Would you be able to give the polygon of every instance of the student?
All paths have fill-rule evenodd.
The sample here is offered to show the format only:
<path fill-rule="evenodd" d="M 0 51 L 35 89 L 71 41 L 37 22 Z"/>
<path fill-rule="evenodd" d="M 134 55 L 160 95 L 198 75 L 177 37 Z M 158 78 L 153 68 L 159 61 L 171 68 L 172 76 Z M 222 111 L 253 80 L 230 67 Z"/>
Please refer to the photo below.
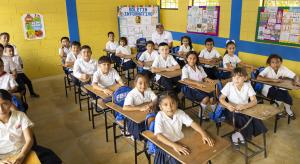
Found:
<path fill-rule="evenodd" d="M 131 112 L 137 111 L 150 112 L 155 110 L 156 103 L 157 99 L 157 97 L 154 92 L 153 92 L 149 86 L 149 80 L 147 76 L 142 74 L 138 74 L 135 78 L 134 84 L 135 88 L 131 90 L 125 98 L 123 110 L 128 111 L 133 111 Z M 140 124 L 137 124 L 131 121 L 127 121 L 128 128 L 128 132 L 133 135 L 134 139 L 140 139 L 139 135 L 144 129 L 145 131 L 145 125 L 144 123 Z"/>
<path fill-rule="evenodd" d="M 22 91 L 26 89 L 25 87 L 25 83 L 26 84 L 29 90 L 31 97 L 37 98 L 40 97 L 39 95 L 35 93 L 30 79 L 27 77 L 23 70 L 23 63 L 21 57 L 19 55 L 15 55 L 13 46 L 9 45 L 6 45 L 5 48 L 5 53 L 6 55 L 11 57 L 16 67 L 17 75 L 16 80 L 19 86 L 19 90 Z"/>
<path fill-rule="evenodd" d="M 114 36 L 115 37 L 113 32 L 108 32 L 108 42 L 106 44 L 104 51 L 105 51 L 109 54 L 113 54 L 115 53 L 118 46 L 118 42 L 114 40 Z"/>
<path fill-rule="evenodd" d="M 140 65 L 144 65 L 142 73 L 147 75 L 149 79 L 151 79 L 153 75 L 150 69 L 150 67 L 148 67 L 144 66 L 147 61 L 148 62 L 153 62 L 155 58 L 159 55 L 157 51 L 155 50 L 154 49 L 154 42 L 152 41 L 147 41 L 146 44 L 146 48 L 147 50 L 142 53 L 138 60 L 138 62 Z"/>
<path fill-rule="evenodd" d="M 81 58 L 81 56 L 80 52 L 81 46 L 80 42 L 74 41 L 71 44 L 71 50 L 67 55 L 66 59 L 65 60 L 65 67 L 73 67 L 74 63 L 75 63 L 76 59 Z"/>
<path fill-rule="evenodd" d="M 174 92 L 166 91 L 159 96 L 158 102 L 160 110 L 156 116 L 155 120 L 155 124 L 154 133 L 159 141 L 171 147 L 180 155 L 189 155 L 190 151 L 187 145 L 183 145 L 176 142 L 184 138 L 184 134 L 182 132 L 182 125 L 191 126 L 197 133 L 201 134 L 203 143 L 207 143 L 209 146 L 213 146 L 214 142 L 203 129 L 188 116 L 184 111 L 177 109 L 177 104 L 178 100 L 177 96 Z M 158 163 L 160 164 L 168 162 L 169 163 L 179 163 L 174 158 L 169 156 L 162 150 L 158 148 L 155 155 L 154 163 Z M 197 142 L 202 142 L 200 141 L 194 141 Z"/>
<path fill-rule="evenodd" d="M 124 86 L 124 84 L 122 80 L 117 71 L 113 68 L 111 68 L 111 62 L 110 58 L 106 56 L 103 56 L 99 58 L 98 63 L 98 67 L 97 71 L 93 74 L 92 83 L 93 88 L 97 90 L 102 91 L 106 94 L 108 95 L 112 95 L 113 93 L 113 91 L 108 88 L 110 87 L 117 84 L 117 83 L 122 86 Z M 102 104 L 104 108 L 104 101 L 100 102 L 100 104 L 101 106 Z"/>
<path fill-rule="evenodd" d="M 61 41 L 61 48 L 60 46 L 58 53 L 59 51 L 59 56 L 61 59 L 63 65 L 65 62 L 65 60 L 67 56 L 68 53 L 69 55 L 70 49 L 70 41 L 68 37 L 62 37 L 60 41 Z"/>
<path fill-rule="evenodd" d="M 97 62 L 93 59 L 91 59 L 92 51 L 90 47 L 91 46 L 85 45 L 81 47 L 81 53 L 82 57 L 76 60 L 74 64 L 73 71 L 74 76 L 79 79 L 87 79 L 91 78 L 93 74 L 97 71 Z M 75 83 L 79 82 L 75 80 Z"/>
<path fill-rule="evenodd" d="M 19 55 L 17 50 L 16 46 L 8 42 L 10 42 L 10 37 L 9 33 L 5 32 L 1 33 L 0 34 L 0 43 L 4 46 L 8 45 L 12 45 L 14 47 L 14 51 L 15 55 Z"/>
<path fill-rule="evenodd" d="M 0 46 L 0 56 L 4 64 L 4 71 L 8 73 L 11 73 L 15 79 L 17 75 L 16 68 L 16 67 L 11 58 L 12 57 L 10 57 L 6 55 L 4 55 L 4 47 L 1 43 Z"/>
<path fill-rule="evenodd" d="M 37 145 L 33 145 L 34 143 L 33 134 L 32 130 L 33 124 L 29 118 L 23 112 L 17 111 L 13 109 L 13 105 L 11 101 L 12 97 L 8 91 L 0 89 L 0 137 L 0 164 L 8 164 L 12 163 L 15 164 L 19 164 L 23 163 L 30 151 L 34 150 L 38 156 L 39 160 L 43 163 L 49 163 L 58 164 L 63 162 L 50 150 Z M 11 159 L 11 156 L 15 156 L 16 158 Z"/>
<path fill-rule="evenodd" d="M 158 45 L 163 42 L 168 44 L 169 48 L 172 48 L 173 44 L 173 38 L 171 32 L 167 31 L 164 30 L 164 26 L 161 24 L 157 24 L 156 27 L 156 31 L 152 33 L 152 40 L 155 44 L 155 49 L 158 49 L 159 46 Z"/>
<path fill-rule="evenodd" d="M 250 118 L 249 116 L 239 113 L 239 111 L 253 107 L 257 104 L 256 94 L 250 83 L 251 82 L 246 82 L 248 78 L 246 70 L 243 68 L 238 67 L 233 70 L 232 75 L 232 82 L 228 82 L 225 86 L 221 91 L 221 95 L 219 99 L 221 104 L 224 105 L 227 110 L 225 110 L 225 117 L 228 121 L 232 122 L 234 116 L 235 124 L 234 122 L 235 128 L 239 129 L 243 127 L 247 123 Z M 236 131 L 232 136 L 232 141 L 236 149 L 239 149 L 239 145 L 238 140 L 243 144 L 245 143 L 245 139 L 250 140 L 252 136 L 256 136 L 267 131 L 267 130 L 262 121 L 254 118 L 253 119 L 248 126 L 241 130 Z M 226 100 L 227 97 L 228 103 Z M 250 98 L 250 103 L 249 101 Z"/>
<path fill-rule="evenodd" d="M 119 41 L 119 45 L 116 50 L 116 56 L 120 57 L 122 60 L 122 66 L 123 70 L 127 70 L 132 68 L 135 68 L 136 65 L 135 64 L 131 59 L 127 59 L 123 57 L 128 56 L 132 55 L 131 54 L 131 50 L 129 46 L 128 45 L 128 41 L 126 37 L 121 37 Z M 129 77 L 128 71 L 126 71 L 125 76 L 126 74 L 126 78 L 130 78 Z"/>
<path fill-rule="evenodd" d="M 189 51 L 193 51 L 193 48 L 191 38 L 187 36 L 183 36 L 182 38 L 181 36 L 181 46 L 179 48 L 178 54 L 183 57 L 178 57 L 177 63 L 178 61 L 178 63 L 181 67 L 182 68 L 186 63 L 185 64 L 185 60 L 184 58 Z"/>
<path fill-rule="evenodd" d="M 4 67 L 4 63 L 2 59 L 0 59 L 0 89 L 3 89 L 9 91 L 11 93 L 13 93 L 17 91 L 18 84 L 17 83 L 12 75 L 6 72 L 5 73 Z"/>
<path fill-rule="evenodd" d="M 214 48 L 214 40 L 211 38 L 207 38 L 205 41 L 205 48 L 200 52 L 199 57 L 200 61 L 204 61 L 208 62 L 217 63 L 222 60 L 222 58 L 218 51 Z M 217 71 L 218 73 L 217 67 L 206 64 L 204 66 L 204 70 L 208 76 L 208 77 L 212 79 L 216 79 L 218 78 Z"/>
<path fill-rule="evenodd" d="M 204 70 L 199 64 L 199 60 L 197 56 L 197 52 L 193 51 L 191 51 L 187 53 L 186 57 L 187 63 L 182 69 L 182 75 L 181 79 L 190 84 L 193 84 L 201 87 L 205 87 L 204 85 L 199 82 L 204 82 L 213 83 L 214 81 L 208 78 L 207 75 Z M 182 88 L 182 92 L 183 92 L 185 96 L 194 101 L 200 102 L 201 107 L 203 111 L 205 111 L 207 107 L 208 104 L 211 104 L 211 108 L 214 112 L 216 102 L 214 98 L 214 94 L 212 93 L 208 93 L 198 90 L 193 89 L 187 86 L 183 87 Z M 198 115 L 200 119 L 201 114 L 200 110 Z M 206 117 L 202 115 L 202 119 L 206 119 Z"/>
<path fill-rule="evenodd" d="M 258 75 L 257 79 L 260 80 L 268 82 L 274 82 L 279 83 L 283 81 L 280 79 L 287 78 L 293 79 L 293 84 L 295 85 L 299 85 L 299 77 L 293 72 L 286 67 L 282 65 L 283 60 L 279 55 L 275 54 L 271 54 L 268 58 L 266 62 L 268 66 Z M 262 94 L 267 97 L 273 99 L 279 104 L 283 103 L 287 114 L 289 115 L 291 119 L 295 120 L 296 118 L 295 114 L 294 113 L 291 109 L 292 103 L 292 98 L 289 94 L 287 90 L 282 88 L 276 88 L 269 85 L 264 84 L 264 86 L 262 90 Z"/>
<path fill-rule="evenodd" d="M 242 62 L 238 56 L 234 54 L 236 46 L 235 41 L 233 40 L 227 40 L 226 43 L 226 50 L 223 59 L 223 66 L 227 71 L 228 72 L 224 72 L 223 77 L 225 79 L 230 78 L 231 71 L 238 66 L 248 67 L 252 69 L 253 69 L 253 66 L 247 65 L 247 64 Z"/>
<path fill-rule="evenodd" d="M 174 71 L 180 69 L 180 67 L 179 65 L 173 57 L 169 53 L 169 48 L 167 43 L 160 43 L 159 46 L 159 51 L 160 55 L 157 56 L 154 61 L 151 68 L 152 73 L 157 73 L 165 71 Z M 165 88 L 165 90 L 171 90 L 173 89 L 173 85 L 175 85 L 177 86 L 177 90 L 179 93 L 180 89 L 179 85 L 176 85 L 180 77 L 168 78 L 162 76 L 158 74 L 156 74 L 155 78 L 157 82 Z"/>

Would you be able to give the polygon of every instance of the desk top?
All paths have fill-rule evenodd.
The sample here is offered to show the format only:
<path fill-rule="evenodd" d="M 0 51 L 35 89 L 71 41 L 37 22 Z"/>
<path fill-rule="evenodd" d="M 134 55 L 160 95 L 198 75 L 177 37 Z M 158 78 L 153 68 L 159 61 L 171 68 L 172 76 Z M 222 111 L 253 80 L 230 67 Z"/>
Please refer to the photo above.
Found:
<path fill-rule="evenodd" d="M 186 81 L 182 80 L 180 80 L 179 83 L 184 84 L 190 87 L 191 88 L 197 89 L 198 90 L 203 91 L 207 93 L 210 93 L 215 91 L 215 86 L 217 82 L 216 83 L 200 82 L 199 83 L 204 85 L 206 87 L 200 87 L 200 86 L 188 83 Z"/>
<path fill-rule="evenodd" d="M 269 119 L 269 118 L 274 116 L 280 112 L 280 109 L 273 106 L 274 105 L 266 104 L 258 104 L 251 108 L 250 108 L 240 111 L 240 113 L 256 118 L 261 120 L 265 120 Z"/>
<path fill-rule="evenodd" d="M 166 71 L 156 73 L 167 78 L 171 78 L 181 76 L 182 72 L 181 69 L 177 69 L 179 70 L 171 71 Z"/>
<path fill-rule="evenodd" d="M 108 95 L 101 91 L 94 89 L 92 85 L 87 85 L 89 84 L 85 85 L 84 84 L 84 88 L 93 93 L 97 96 L 98 96 L 103 99 L 108 99 L 106 98 L 112 97 Z M 111 89 L 113 91 L 117 90 L 120 86 L 121 85 L 116 84 L 107 88 Z"/>
<path fill-rule="evenodd" d="M 144 66 L 141 65 L 137 62 L 138 60 L 134 58 L 131 60 L 139 67 L 151 67 L 153 62 L 154 61 L 144 62 Z"/>
<path fill-rule="evenodd" d="M 136 58 L 136 54 L 131 54 L 133 55 L 125 55 L 120 58 L 128 59 L 132 59 Z"/>
<path fill-rule="evenodd" d="M 124 111 L 121 107 L 117 105 L 112 102 L 108 102 L 107 104 L 106 102 L 106 106 L 110 108 L 116 112 L 120 113 L 126 117 L 127 118 L 135 122 L 136 123 L 140 123 L 144 122 L 146 118 L 147 112 L 137 111 Z"/>
<path fill-rule="evenodd" d="M 291 80 L 285 79 L 284 78 L 283 82 L 278 83 L 272 82 L 268 82 L 255 79 L 251 79 L 251 81 L 257 82 L 269 85 L 276 87 L 282 88 L 290 90 L 296 90 L 300 89 L 300 87 L 298 86 L 293 85 Z"/>
<path fill-rule="evenodd" d="M 191 154 L 187 155 L 180 155 L 176 152 L 170 147 L 159 141 L 155 135 L 150 131 L 144 131 L 142 134 L 144 137 L 152 142 L 160 148 L 182 163 L 191 164 L 196 163 L 194 164 L 206 163 L 210 160 L 230 146 L 230 142 L 225 139 L 222 138 L 217 136 L 213 138 L 215 142 L 215 143 L 214 147 L 209 147 L 208 144 L 203 144 L 201 135 L 193 130 L 191 132 L 191 130 L 184 133 L 185 137 L 181 140 L 178 142 L 188 146 L 191 151 Z"/>
<path fill-rule="evenodd" d="M 23 162 L 23 164 L 41 164 L 41 163 L 37 155 L 34 151 L 30 151 L 29 153 Z M 14 161 L 16 157 L 17 156 L 13 156 L 9 158 L 6 160 L 13 161 Z M 1 163 L 1 159 L 0 161 Z"/>

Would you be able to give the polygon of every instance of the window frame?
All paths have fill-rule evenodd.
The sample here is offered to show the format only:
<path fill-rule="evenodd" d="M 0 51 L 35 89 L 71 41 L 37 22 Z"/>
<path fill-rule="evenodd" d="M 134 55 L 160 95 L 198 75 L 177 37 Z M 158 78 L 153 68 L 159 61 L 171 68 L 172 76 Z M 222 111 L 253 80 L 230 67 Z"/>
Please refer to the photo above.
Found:
<path fill-rule="evenodd" d="M 192 4 L 191 5 L 194 6 L 194 2 L 195 0 L 191 0 L 192 1 Z M 214 5 L 214 6 L 218 6 L 218 5 Z M 219 3 L 221 3 L 219 2 Z M 220 4 L 219 4 L 220 5 Z"/>
<path fill-rule="evenodd" d="M 177 0 L 177 8 L 162 8 L 162 0 L 159 0 L 160 4 L 159 3 L 160 9 L 166 10 L 164 9 L 169 10 L 178 10 L 179 8 L 179 0 Z"/>

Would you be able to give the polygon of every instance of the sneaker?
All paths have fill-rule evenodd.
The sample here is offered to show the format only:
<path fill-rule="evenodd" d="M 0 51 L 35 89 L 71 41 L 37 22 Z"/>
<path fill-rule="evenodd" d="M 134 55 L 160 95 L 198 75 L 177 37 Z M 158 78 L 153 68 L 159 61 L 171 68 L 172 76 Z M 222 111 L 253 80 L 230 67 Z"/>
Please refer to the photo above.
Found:
<path fill-rule="evenodd" d="M 30 95 L 32 98 L 39 98 L 41 96 L 35 93 L 34 93 Z"/>
<path fill-rule="evenodd" d="M 294 113 L 291 115 L 288 116 L 293 120 L 297 119 L 296 118 L 295 114 Z"/>
<path fill-rule="evenodd" d="M 231 137 L 233 145 L 233 146 L 235 150 L 239 150 L 240 148 L 238 141 L 238 138 L 233 136 L 237 134 L 235 132 L 234 135 L 233 133 Z"/>

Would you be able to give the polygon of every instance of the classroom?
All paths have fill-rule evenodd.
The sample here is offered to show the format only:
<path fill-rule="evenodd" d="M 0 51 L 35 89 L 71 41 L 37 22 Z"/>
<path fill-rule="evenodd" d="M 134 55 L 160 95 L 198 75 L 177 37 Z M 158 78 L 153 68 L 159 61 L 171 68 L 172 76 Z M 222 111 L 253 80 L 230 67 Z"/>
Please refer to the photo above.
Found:
<path fill-rule="evenodd" d="M 300 16 L 300 0 L 53 0 L 49 1 L 29 0 L 1 0 L 0 13 L 0 164 L 106 164 L 110 163 L 159 164 L 245 164 L 300 164 L 300 126 L 300 112 L 297 108 L 300 103 Z"/>

